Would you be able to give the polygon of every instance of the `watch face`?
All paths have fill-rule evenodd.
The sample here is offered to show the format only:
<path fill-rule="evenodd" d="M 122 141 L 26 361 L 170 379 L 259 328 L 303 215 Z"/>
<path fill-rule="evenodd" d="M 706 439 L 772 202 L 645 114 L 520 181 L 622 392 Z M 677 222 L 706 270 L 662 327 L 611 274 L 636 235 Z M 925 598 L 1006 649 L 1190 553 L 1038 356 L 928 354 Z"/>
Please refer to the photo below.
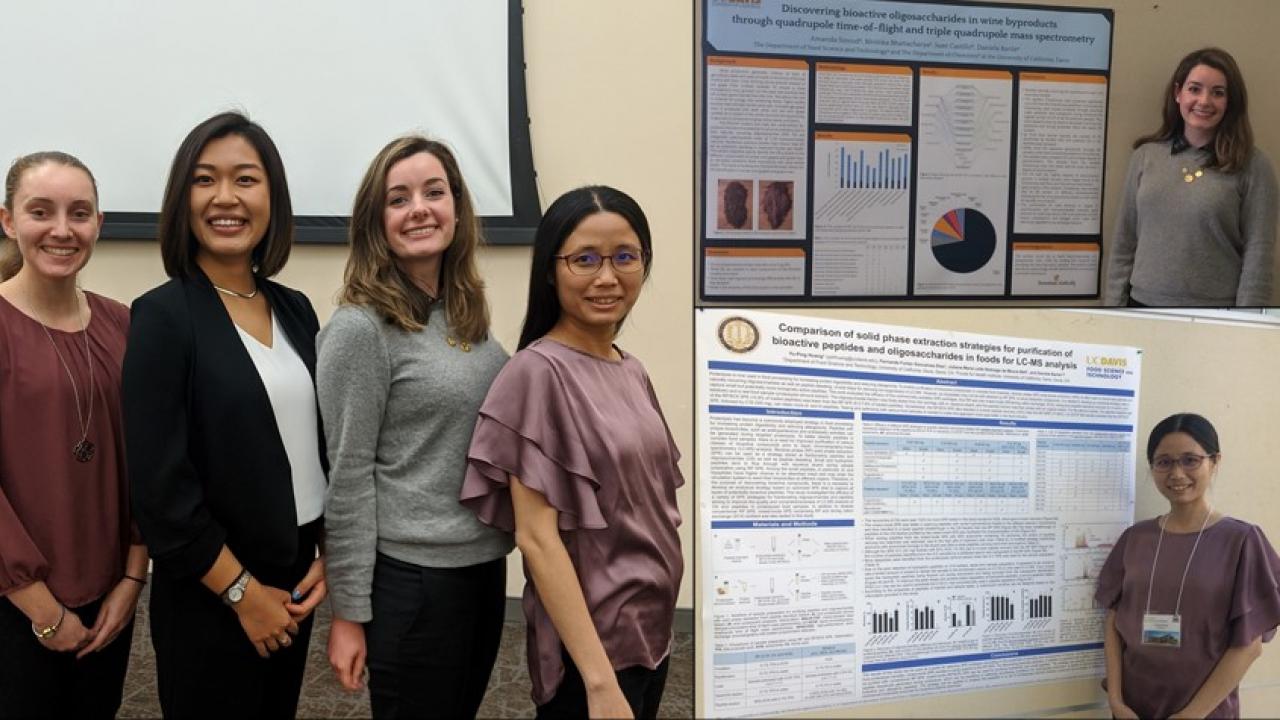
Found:
<path fill-rule="evenodd" d="M 244 593 L 244 589 L 237 586 L 228 590 L 227 597 L 231 603 L 237 603 L 242 600 Z"/>

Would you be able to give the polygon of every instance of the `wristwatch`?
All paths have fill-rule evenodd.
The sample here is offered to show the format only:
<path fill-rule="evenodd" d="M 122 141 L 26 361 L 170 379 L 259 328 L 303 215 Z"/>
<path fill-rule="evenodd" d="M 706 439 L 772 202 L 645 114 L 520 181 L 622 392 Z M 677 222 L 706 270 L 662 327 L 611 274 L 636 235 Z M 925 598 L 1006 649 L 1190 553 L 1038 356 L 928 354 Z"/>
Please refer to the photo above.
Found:
<path fill-rule="evenodd" d="M 32 629 L 33 633 L 38 640 L 44 640 L 50 638 L 59 630 L 62 623 L 65 618 L 66 612 L 66 606 L 62 605 L 58 620 L 51 625 L 41 628 L 32 623 Z"/>
<path fill-rule="evenodd" d="M 243 600 L 244 594 L 251 576 L 247 569 L 243 569 L 232 584 L 219 595 L 224 603 L 231 607 L 233 607 Z"/>

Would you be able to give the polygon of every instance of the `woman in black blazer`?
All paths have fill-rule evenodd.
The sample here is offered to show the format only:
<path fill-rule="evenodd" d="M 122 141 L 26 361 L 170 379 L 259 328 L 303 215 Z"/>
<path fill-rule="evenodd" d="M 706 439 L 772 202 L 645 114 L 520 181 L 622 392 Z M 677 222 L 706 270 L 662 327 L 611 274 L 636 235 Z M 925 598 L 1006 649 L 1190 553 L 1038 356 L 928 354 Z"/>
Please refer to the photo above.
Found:
<path fill-rule="evenodd" d="M 224 113 L 199 124 L 184 140 L 173 162 L 161 212 L 160 243 L 169 281 L 135 300 L 123 373 L 123 402 L 133 506 L 137 523 L 154 561 L 150 619 L 161 707 L 166 717 L 211 716 L 231 717 L 292 716 L 296 713 L 314 608 L 326 593 L 318 547 L 321 534 L 326 468 L 314 391 L 316 315 L 305 295 L 266 279 L 283 268 L 291 247 L 293 224 L 286 179 L 278 150 L 262 128 L 239 113 Z"/>

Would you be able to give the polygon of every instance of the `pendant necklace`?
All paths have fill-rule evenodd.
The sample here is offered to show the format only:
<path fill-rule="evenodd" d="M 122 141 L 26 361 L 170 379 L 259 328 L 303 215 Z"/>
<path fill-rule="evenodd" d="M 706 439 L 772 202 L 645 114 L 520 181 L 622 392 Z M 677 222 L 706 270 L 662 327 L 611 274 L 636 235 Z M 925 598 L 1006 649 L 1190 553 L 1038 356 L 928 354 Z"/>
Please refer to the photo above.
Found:
<path fill-rule="evenodd" d="M 94 443 L 86 439 L 92 418 L 95 382 L 87 332 L 87 322 L 82 321 L 81 333 L 84 339 L 86 360 L 89 372 L 89 381 L 87 397 L 87 412 L 82 413 L 77 383 L 69 366 L 47 326 L 37 312 L 33 303 L 31 309 L 38 323 L 44 331 L 67 374 L 72 386 L 78 422 L 82 431 L 81 439 L 72 447 L 72 455 L 78 462 L 85 463 L 92 459 L 96 450 Z M 77 297 L 77 309 L 79 314 L 79 302 Z"/>

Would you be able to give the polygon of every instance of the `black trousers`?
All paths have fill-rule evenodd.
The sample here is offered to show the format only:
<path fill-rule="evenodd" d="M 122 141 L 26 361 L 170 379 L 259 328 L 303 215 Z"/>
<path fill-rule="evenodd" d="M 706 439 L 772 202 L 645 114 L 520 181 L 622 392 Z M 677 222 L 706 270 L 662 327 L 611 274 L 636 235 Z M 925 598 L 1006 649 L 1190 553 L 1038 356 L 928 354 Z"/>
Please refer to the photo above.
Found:
<path fill-rule="evenodd" d="M 667 677 L 670 657 L 668 656 L 653 670 L 640 666 L 634 666 L 615 671 L 619 684 L 636 720 L 654 720 L 657 716 Z M 585 683 L 567 651 L 562 651 L 565 673 L 561 683 L 552 699 L 547 703 L 537 707 L 536 716 L 537 720 L 579 720 L 589 717 Z"/>
<path fill-rule="evenodd" d="M 365 625 L 372 716 L 378 720 L 427 717 L 474 718 L 483 700 L 501 640 L 505 606 L 506 558 L 458 568 L 426 568 L 377 554 L 371 597 L 373 619 Z"/>
<path fill-rule="evenodd" d="M 159 702 L 165 718 L 292 718 L 296 715 L 314 615 L 299 624 L 299 631 L 290 645 L 264 659 L 259 656 L 240 625 L 237 614 L 197 579 L 177 579 L 153 572 L 150 606 L 151 635 L 155 654 Z M 314 561 L 319 521 L 299 528 L 299 552 L 292 565 L 284 568 L 249 568 L 259 582 L 290 592 Z"/>
<path fill-rule="evenodd" d="M 132 620 L 109 645 L 76 661 L 75 652 L 55 652 L 44 647 L 34 636 L 29 619 L 7 599 L 0 598 L 0 718 L 48 717 L 53 718 L 113 718 L 120 707 L 124 682 L 132 643 L 133 625 Z M 100 599 L 79 608 L 68 609 L 68 615 L 74 612 L 86 628 L 93 625 L 102 603 Z"/>

